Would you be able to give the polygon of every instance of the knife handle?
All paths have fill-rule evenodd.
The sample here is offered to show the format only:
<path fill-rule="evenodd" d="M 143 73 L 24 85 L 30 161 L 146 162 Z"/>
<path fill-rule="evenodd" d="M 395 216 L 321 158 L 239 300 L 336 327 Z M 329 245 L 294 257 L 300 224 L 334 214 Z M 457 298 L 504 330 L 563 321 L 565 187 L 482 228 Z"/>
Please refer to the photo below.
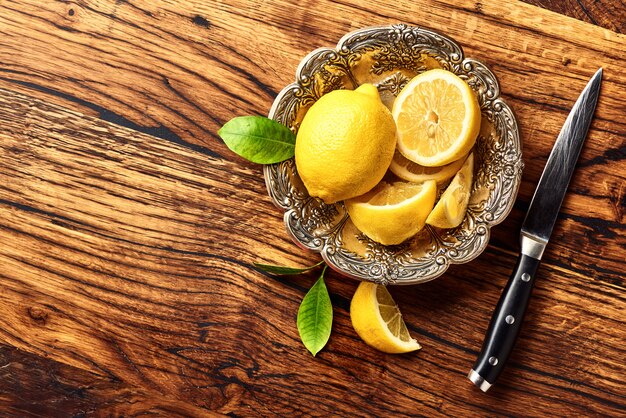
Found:
<path fill-rule="evenodd" d="M 494 383 L 504 368 L 511 353 L 520 330 L 535 280 L 535 274 L 541 261 L 521 253 L 512 274 L 500 298 L 492 317 L 479 355 L 468 377 L 474 383 L 485 393 Z"/>

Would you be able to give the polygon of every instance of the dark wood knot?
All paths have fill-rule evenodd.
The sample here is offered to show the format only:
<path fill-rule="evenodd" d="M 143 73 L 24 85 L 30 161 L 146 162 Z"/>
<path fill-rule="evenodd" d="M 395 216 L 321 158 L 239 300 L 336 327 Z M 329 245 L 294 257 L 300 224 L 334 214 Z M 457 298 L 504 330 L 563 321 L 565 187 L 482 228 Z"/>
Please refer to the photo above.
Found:
<path fill-rule="evenodd" d="M 46 322 L 48 317 L 48 312 L 43 309 L 39 307 L 29 307 L 28 309 L 28 313 L 31 318 L 37 322 L 43 325 L 45 325 Z"/>

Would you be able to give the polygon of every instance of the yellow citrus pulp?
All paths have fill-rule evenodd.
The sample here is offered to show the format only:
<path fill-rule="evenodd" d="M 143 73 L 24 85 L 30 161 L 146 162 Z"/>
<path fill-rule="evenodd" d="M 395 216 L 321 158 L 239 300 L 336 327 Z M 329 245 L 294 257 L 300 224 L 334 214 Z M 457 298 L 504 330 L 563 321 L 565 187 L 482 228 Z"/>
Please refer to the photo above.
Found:
<path fill-rule="evenodd" d="M 454 176 L 461 167 L 467 156 L 465 156 L 457 160 L 445 165 L 437 167 L 430 167 L 422 166 L 414 162 L 409 160 L 405 157 L 396 149 L 389 169 L 397 176 L 403 180 L 417 183 L 431 180 L 435 180 L 439 184 L 444 183 Z"/>
<path fill-rule="evenodd" d="M 413 78 L 402 90 L 393 104 L 392 112 L 397 128 L 397 148 L 407 159 L 423 166 L 432 167 L 445 165 L 459 159 L 470 151 L 474 144 L 480 128 L 481 114 L 476 97 L 468 84 L 452 72 L 441 69 L 434 69 L 422 73 Z"/>
<path fill-rule="evenodd" d="M 474 162 L 474 156 L 472 152 L 469 156 L 442 195 L 425 222 L 430 225 L 441 228 L 454 228 L 461 224 L 466 212 L 469 200 L 473 178 Z"/>
<path fill-rule="evenodd" d="M 414 351 L 421 348 L 418 342 L 411 337 L 398 307 L 392 297 L 384 286 L 369 282 L 361 282 L 358 287 L 352 299 L 350 307 L 350 316 L 354 329 L 365 343 L 381 351 L 389 353 L 404 353 Z"/>
<path fill-rule="evenodd" d="M 434 180 L 422 183 L 415 183 L 395 182 L 391 183 L 381 182 L 374 189 L 363 195 L 345 201 L 346 208 L 355 226 L 371 239 L 385 245 L 399 244 L 417 233 L 424 227 L 426 218 L 434 206 L 436 195 L 436 184 Z"/>

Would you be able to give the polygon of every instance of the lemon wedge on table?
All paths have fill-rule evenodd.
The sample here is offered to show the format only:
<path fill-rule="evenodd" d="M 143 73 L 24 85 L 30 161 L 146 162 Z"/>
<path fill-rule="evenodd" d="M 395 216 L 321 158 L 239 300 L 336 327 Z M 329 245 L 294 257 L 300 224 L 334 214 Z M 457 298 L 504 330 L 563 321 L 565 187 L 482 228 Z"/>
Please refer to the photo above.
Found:
<path fill-rule="evenodd" d="M 369 282 L 361 282 L 358 287 L 352 299 L 350 307 L 350 316 L 354 329 L 364 342 L 378 350 L 388 353 L 405 353 L 417 350 L 421 348 L 418 342 L 411 337 L 398 307 L 392 297 L 384 286 Z"/>
<path fill-rule="evenodd" d="M 345 201 L 345 206 L 352 221 L 357 229 L 373 240 L 385 245 L 392 245 L 399 244 L 418 233 L 424 227 L 426 219 L 433 208 L 435 202 L 437 190 L 435 181 L 430 181 L 418 184 L 414 183 L 397 182 L 389 183 L 383 181 L 366 194 Z"/>
<path fill-rule="evenodd" d="M 373 188 L 385 175 L 394 153 L 396 141 L 396 127 L 391 113 L 382 102 L 376 87 L 371 84 L 364 84 L 355 90 L 335 90 L 324 95 L 312 105 L 305 115 L 298 130 L 295 147 L 295 160 L 298 173 L 310 195 L 318 197 L 328 204 L 363 194 Z"/>
<path fill-rule="evenodd" d="M 454 228 L 461 224 L 466 212 L 470 196 L 473 178 L 474 162 L 474 154 L 471 153 L 442 195 L 432 211 L 426 220 L 426 224 L 441 228 Z"/>
<path fill-rule="evenodd" d="M 406 158 L 418 164 L 431 167 L 445 165 L 459 159 L 470 151 L 476 140 L 480 129 L 481 115 L 476 96 L 467 83 L 452 72 L 441 69 L 434 69 L 422 73 L 413 78 L 400 92 L 393 105 L 392 112 L 397 128 L 397 148 Z"/>
<path fill-rule="evenodd" d="M 444 183 L 456 174 L 463 164 L 467 156 L 465 156 L 448 164 L 437 167 L 426 167 L 409 160 L 396 150 L 389 168 L 395 175 L 404 180 L 417 183 L 433 180 L 440 184 Z"/>

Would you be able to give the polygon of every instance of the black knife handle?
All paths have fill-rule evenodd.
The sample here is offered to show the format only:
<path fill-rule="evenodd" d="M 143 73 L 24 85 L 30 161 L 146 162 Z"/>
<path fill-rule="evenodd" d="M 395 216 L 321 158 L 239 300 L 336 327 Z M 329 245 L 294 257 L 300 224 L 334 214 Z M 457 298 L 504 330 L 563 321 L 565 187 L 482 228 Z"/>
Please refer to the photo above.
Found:
<path fill-rule="evenodd" d="M 531 294 L 540 260 L 521 254 L 506 286 L 503 291 L 492 317 L 479 355 L 468 377 L 482 390 L 486 392 L 495 381 L 503 370 L 516 341 Z"/>

